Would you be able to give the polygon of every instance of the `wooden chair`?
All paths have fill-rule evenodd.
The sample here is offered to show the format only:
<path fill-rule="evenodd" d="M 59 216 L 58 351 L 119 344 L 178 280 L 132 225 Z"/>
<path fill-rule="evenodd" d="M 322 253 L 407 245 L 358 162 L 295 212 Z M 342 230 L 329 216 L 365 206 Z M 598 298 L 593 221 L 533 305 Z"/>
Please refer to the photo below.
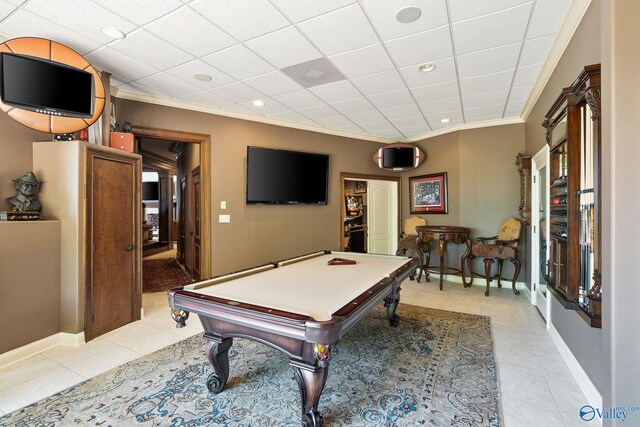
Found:
<path fill-rule="evenodd" d="M 423 269 L 423 265 L 429 265 L 430 257 L 430 251 L 423 252 L 419 246 L 418 237 L 418 233 L 415 227 L 420 226 L 427 225 L 427 220 L 418 216 L 412 216 L 405 219 L 403 228 L 404 230 L 401 234 L 398 244 L 398 248 L 396 252 L 397 255 L 406 256 L 407 251 L 413 251 L 418 258 L 420 275 L 417 280 L 419 282 Z M 410 276 L 411 281 L 415 279 L 415 273 Z M 426 264 L 423 264 L 424 258 L 426 255 Z M 428 274 L 425 278 L 429 281 Z"/>
<path fill-rule="evenodd" d="M 504 260 L 509 260 L 515 265 L 515 270 L 512 281 L 512 286 L 513 292 L 518 296 L 520 292 L 516 288 L 516 282 L 521 268 L 521 264 L 518 258 L 518 244 L 520 239 L 522 224 L 517 218 L 509 218 L 502 222 L 498 236 L 486 237 L 479 237 L 476 239 L 480 244 L 472 246 L 469 256 L 467 258 L 467 263 L 470 275 L 470 282 L 468 286 L 472 284 L 474 275 L 481 276 L 481 275 L 473 272 L 472 266 L 472 262 L 475 257 L 484 257 L 486 287 L 485 296 L 489 296 L 490 281 L 497 278 L 498 287 L 501 287 L 502 269 Z M 491 268 L 494 260 L 498 260 L 498 271 L 495 276 L 491 276 Z"/>

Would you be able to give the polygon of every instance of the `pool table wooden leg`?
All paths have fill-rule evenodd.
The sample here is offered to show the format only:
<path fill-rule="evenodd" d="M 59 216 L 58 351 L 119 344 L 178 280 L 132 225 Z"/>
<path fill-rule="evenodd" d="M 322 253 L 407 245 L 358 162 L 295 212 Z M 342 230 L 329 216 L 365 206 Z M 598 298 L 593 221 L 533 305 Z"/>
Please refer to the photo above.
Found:
<path fill-rule="evenodd" d="M 400 300 L 400 289 L 401 291 L 400 285 L 394 284 L 392 290 L 389 295 L 384 298 L 384 304 L 387 309 L 387 317 L 391 326 L 395 327 L 399 325 L 400 318 L 395 313 Z"/>
<path fill-rule="evenodd" d="M 295 378 L 298 384 L 301 398 L 302 422 L 302 427 L 320 427 L 323 423 L 323 419 L 318 410 L 318 403 L 325 384 L 328 373 L 328 362 L 322 364 L 322 366 L 316 365 L 312 365 L 296 360 L 290 360 L 290 365 L 293 369 Z"/>
<path fill-rule="evenodd" d="M 228 351 L 233 343 L 233 338 L 223 338 L 211 335 L 205 334 L 205 338 L 207 339 L 206 354 L 214 370 L 214 372 L 210 374 L 207 380 L 207 387 L 209 391 L 216 394 L 221 392 L 226 384 L 229 376 L 229 366 Z"/>

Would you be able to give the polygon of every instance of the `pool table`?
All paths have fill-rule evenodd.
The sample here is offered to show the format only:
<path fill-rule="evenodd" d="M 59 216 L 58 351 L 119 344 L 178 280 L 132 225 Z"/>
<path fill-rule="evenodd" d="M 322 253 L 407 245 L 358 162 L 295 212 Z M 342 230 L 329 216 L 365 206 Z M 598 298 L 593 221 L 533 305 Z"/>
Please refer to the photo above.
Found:
<path fill-rule="evenodd" d="M 400 298 L 400 283 L 415 272 L 418 262 L 416 258 L 394 256 L 321 251 L 208 279 L 169 290 L 168 295 L 172 316 L 179 327 L 184 326 L 190 312 L 198 314 L 203 325 L 207 342 L 206 354 L 214 370 L 207 379 L 207 388 L 214 393 L 221 393 L 229 377 L 228 351 L 235 337 L 249 338 L 275 348 L 288 356 L 300 391 L 303 426 L 322 426 L 322 417 L 318 410 L 318 402 L 324 387 L 333 350 L 342 337 L 376 305 L 384 300 L 390 325 L 396 326 L 400 323 L 396 311 Z M 356 263 L 344 265 L 329 265 L 329 260 L 346 259 Z"/>

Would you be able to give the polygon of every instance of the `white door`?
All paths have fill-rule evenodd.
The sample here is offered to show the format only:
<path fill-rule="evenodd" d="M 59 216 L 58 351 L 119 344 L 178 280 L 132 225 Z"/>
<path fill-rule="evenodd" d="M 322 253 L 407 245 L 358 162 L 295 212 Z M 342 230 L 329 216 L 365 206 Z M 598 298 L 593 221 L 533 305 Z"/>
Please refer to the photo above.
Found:
<path fill-rule="evenodd" d="M 535 305 L 549 325 L 550 319 L 550 308 L 545 277 L 548 258 L 547 237 L 549 233 L 549 225 L 546 219 L 549 211 L 548 182 L 548 146 L 545 145 L 532 159 L 532 220 L 531 225 L 532 229 L 531 250 L 532 257 L 531 280 L 531 303 Z"/>
<path fill-rule="evenodd" d="M 398 206 L 398 187 L 396 181 L 369 180 L 367 193 L 368 203 L 368 253 L 383 254 L 394 255 L 397 249 L 398 229 L 398 214 L 397 210 Z"/>

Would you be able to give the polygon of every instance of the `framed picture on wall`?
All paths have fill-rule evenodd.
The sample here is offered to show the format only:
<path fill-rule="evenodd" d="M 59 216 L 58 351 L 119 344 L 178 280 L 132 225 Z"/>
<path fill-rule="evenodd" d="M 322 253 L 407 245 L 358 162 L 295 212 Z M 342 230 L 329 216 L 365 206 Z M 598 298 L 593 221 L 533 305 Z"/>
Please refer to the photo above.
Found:
<path fill-rule="evenodd" d="M 367 189 L 367 185 L 366 181 L 355 181 L 355 194 L 357 194 L 366 193 Z"/>
<path fill-rule="evenodd" d="M 433 174 L 411 177 L 409 178 L 410 210 L 410 214 L 444 214 L 448 213 L 447 200 L 447 172 L 441 172 Z"/>

